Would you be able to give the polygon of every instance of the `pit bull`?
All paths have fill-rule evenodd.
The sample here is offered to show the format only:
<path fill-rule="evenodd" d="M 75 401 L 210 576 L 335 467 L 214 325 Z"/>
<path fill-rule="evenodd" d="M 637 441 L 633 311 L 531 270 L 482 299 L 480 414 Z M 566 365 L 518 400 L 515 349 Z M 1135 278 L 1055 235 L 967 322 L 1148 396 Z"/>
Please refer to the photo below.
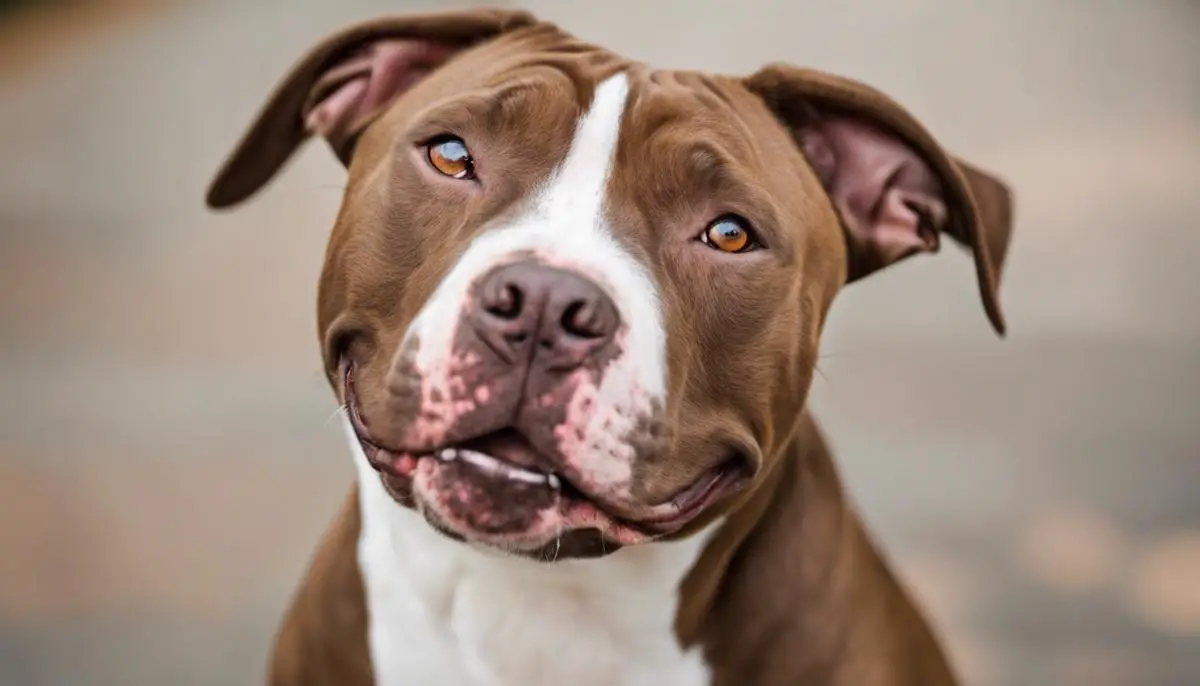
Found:
<path fill-rule="evenodd" d="M 822 72 L 774 63 L 747 77 L 655 69 L 585 42 L 522 11 L 477 10 L 384 18 L 351 27 L 316 45 L 283 79 L 213 182 L 206 200 L 213 209 L 236 205 L 263 188 L 308 137 L 324 137 L 349 174 L 319 283 L 318 324 L 325 373 L 339 401 L 357 478 L 291 603 L 277 636 L 268 679 L 276 686 L 558 686 L 946 685 L 956 680 L 937 638 L 856 516 L 806 403 L 824 323 L 841 288 L 913 255 L 936 252 L 945 236 L 972 252 L 984 310 L 999 334 L 1005 330 L 996 290 L 1010 235 L 1011 196 L 1000 180 L 947 153 L 911 113 L 867 85 Z"/>

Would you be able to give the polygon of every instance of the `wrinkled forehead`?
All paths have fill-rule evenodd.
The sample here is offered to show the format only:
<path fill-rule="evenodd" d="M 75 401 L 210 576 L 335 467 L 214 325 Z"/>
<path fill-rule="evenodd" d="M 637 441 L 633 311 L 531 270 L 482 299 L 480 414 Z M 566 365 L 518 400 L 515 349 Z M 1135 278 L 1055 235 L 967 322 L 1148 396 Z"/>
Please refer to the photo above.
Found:
<path fill-rule="evenodd" d="M 691 72 L 653 71 L 641 65 L 624 64 L 589 72 L 564 70 L 520 70 L 492 90 L 498 95 L 485 102 L 489 120 L 506 122 L 491 134 L 505 139 L 482 143 L 495 149 L 546 145 L 546 150 L 530 155 L 541 179 L 525 187 L 522 210 L 542 219 L 571 217 L 573 226 L 582 221 L 600 227 L 628 248 L 653 248 L 665 223 L 703 220 L 703 215 L 726 211 L 761 217 L 773 214 L 770 184 L 763 182 L 761 169 L 771 164 L 768 158 L 789 145 L 764 145 L 772 132 L 764 107 L 732 79 Z M 510 164 L 530 151 L 506 149 Z M 538 137 L 538 142 L 517 142 L 529 134 Z M 480 166 L 487 167 L 486 154 Z"/>
<path fill-rule="evenodd" d="M 763 141 L 782 132 L 762 103 L 735 78 L 687 71 L 656 70 L 554 31 L 534 32 L 486 44 L 429 80 L 437 83 L 422 100 L 429 104 L 423 115 L 433 125 L 451 126 L 489 139 L 488 146 L 512 157 L 527 156 L 547 173 L 563 165 L 573 144 L 601 136 L 612 150 L 609 178 L 618 183 L 623 176 L 646 176 L 631 168 L 651 161 L 668 176 L 659 185 L 689 181 L 710 186 L 735 186 L 746 180 L 738 177 L 763 160 Z"/>

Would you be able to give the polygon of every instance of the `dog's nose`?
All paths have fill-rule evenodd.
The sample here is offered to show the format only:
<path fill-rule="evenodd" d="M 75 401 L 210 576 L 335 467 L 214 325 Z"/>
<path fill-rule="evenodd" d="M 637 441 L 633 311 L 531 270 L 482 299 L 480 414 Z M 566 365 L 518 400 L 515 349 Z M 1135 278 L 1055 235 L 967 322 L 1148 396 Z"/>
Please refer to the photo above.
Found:
<path fill-rule="evenodd" d="M 507 362 L 514 363 L 530 359 L 551 369 L 570 369 L 578 366 L 611 341 L 619 325 L 619 315 L 611 298 L 594 281 L 574 272 L 529 261 L 525 261 L 499 267 L 486 275 L 478 284 L 474 306 L 468 316 L 476 331 L 495 352 Z"/>

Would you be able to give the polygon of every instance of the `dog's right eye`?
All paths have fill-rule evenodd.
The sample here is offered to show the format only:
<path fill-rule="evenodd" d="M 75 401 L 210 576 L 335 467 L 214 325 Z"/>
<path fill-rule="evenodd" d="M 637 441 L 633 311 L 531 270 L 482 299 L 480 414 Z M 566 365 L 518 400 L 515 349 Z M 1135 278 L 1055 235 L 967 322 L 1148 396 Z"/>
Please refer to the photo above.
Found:
<path fill-rule="evenodd" d="M 474 178 L 474 161 L 464 141 L 457 137 L 448 135 L 439 137 L 429 142 L 426 146 L 427 159 L 433 168 L 443 175 L 456 179 L 467 180 Z"/>

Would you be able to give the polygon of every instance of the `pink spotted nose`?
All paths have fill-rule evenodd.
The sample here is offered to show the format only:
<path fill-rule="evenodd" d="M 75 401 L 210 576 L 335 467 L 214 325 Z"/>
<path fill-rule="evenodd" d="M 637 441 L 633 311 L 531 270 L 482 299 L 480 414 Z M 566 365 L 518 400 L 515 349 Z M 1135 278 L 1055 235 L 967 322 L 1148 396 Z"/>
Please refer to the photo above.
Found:
<path fill-rule="evenodd" d="M 612 300 L 598 284 L 577 273 L 527 260 L 495 268 L 479 281 L 466 319 L 481 339 L 503 362 L 514 365 L 528 363 L 544 371 L 569 371 L 583 364 L 611 342 L 620 324 L 619 314 Z"/>

